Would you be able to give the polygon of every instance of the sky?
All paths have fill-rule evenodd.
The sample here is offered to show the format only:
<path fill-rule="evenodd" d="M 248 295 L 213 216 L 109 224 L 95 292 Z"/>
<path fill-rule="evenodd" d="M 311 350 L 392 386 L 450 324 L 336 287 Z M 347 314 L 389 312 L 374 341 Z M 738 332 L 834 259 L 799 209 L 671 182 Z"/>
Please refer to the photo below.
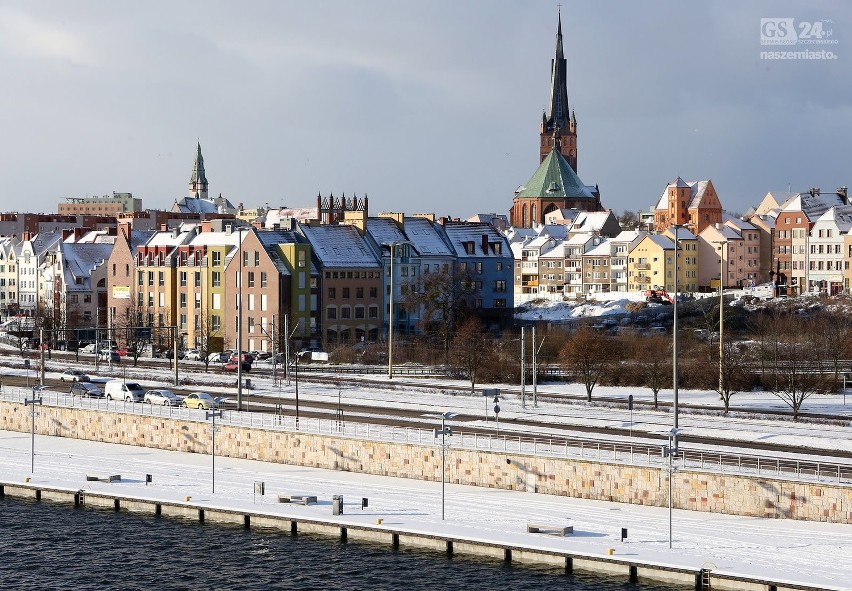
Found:
<path fill-rule="evenodd" d="M 314 206 L 317 194 L 369 197 L 371 215 L 391 211 L 467 218 L 474 213 L 508 213 L 515 189 L 529 180 L 538 165 L 539 122 L 549 99 L 551 59 L 555 51 L 557 1 L 471 0 L 416 3 L 388 1 L 154 1 L 133 4 L 91 0 L 0 1 L 0 130 L 0 211 L 54 211 L 63 199 L 131 191 L 148 208 L 167 208 L 186 194 L 197 141 L 201 142 L 211 193 L 248 206 Z M 586 185 L 599 184 L 603 205 L 616 211 L 649 209 L 672 178 L 712 179 L 725 209 L 736 214 L 756 205 L 766 192 L 849 186 L 847 142 L 852 126 L 852 5 L 838 1 L 702 2 L 612 0 L 592 3 L 563 1 L 561 7 L 570 104 L 578 120 L 578 173 Z M 760 51 L 830 51 L 836 59 L 762 60 Z M 779 19 L 792 19 L 796 45 L 760 45 L 780 37 Z M 816 22 L 832 44 L 813 45 Z"/>

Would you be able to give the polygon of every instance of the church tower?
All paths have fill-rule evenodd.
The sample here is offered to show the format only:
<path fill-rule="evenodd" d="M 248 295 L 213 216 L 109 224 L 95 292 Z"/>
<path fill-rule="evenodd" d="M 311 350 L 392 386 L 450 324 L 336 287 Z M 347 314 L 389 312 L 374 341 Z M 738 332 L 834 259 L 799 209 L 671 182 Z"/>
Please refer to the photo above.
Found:
<path fill-rule="evenodd" d="M 199 141 L 197 145 L 197 151 L 190 181 L 189 182 L 189 197 L 208 199 L 208 183 L 205 172 L 204 163 Z"/>
<path fill-rule="evenodd" d="M 549 113 L 543 113 L 540 128 L 540 163 L 544 161 L 552 149 L 554 134 L 558 139 L 561 152 L 575 173 L 577 172 L 577 152 L 576 119 L 574 113 L 570 111 L 568 100 L 566 66 L 566 61 L 564 57 L 561 24 L 561 10 L 559 11 L 555 55 L 551 67 L 551 83 Z"/>

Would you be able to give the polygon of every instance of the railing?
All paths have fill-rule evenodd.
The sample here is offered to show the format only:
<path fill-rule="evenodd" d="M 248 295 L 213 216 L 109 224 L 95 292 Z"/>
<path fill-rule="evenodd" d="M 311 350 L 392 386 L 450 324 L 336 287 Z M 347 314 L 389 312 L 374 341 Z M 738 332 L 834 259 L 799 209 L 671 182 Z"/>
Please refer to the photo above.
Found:
<path fill-rule="evenodd" d="M 668 460 L 662 457 L 659 446 L 647 443 L 592 441 L 569 437 L 538 438 L 515 434 L 495 435 L 456 431 L 451 438 L 452 448 L 528 455 L 542 457 L 586 459 L 603 463 L 654 467 L 664 470 L 668 469 Z M 801 459 L 784 459 L 756 455 L 682 449 L 674 461 L 674 468 L 763 477 L 772 476 L 796 481 L 833 483 L 852 487 L 852 465 Z M 225 410 L 217 423 L 222 426 L 246 427 L 342 437 L 373 441 L 386 441 L 405 444 L 437 445 L 433 429 L 392 426 L 313 418 L 300 418 L 298 424 L 294 416 L 257 412 Z M 44 406 L 51 406 L 133 414 L 206 423 L 204 410 L 87 398 L 76 398 L 67 393 L 44 390 L 40 393 Z M 3 386 L 0 399 L 23 404 L 24 400 L 32 395 L 32 389 Z"/>
<path fill-rule="evenodd" d="M 640 270 L 649 270 L 651 269 L 651 265 L 647 263 L 637 263 L 639 264 L 635 264 L 635 269 Z"/>
<path fill-rule="evenodd" d="M 651 278 L 646 276 L 640 276 L 642 275 L 634 277 L 634 280 L 638 283 L 646 283 L 650 284 L 651 280 Z"/>

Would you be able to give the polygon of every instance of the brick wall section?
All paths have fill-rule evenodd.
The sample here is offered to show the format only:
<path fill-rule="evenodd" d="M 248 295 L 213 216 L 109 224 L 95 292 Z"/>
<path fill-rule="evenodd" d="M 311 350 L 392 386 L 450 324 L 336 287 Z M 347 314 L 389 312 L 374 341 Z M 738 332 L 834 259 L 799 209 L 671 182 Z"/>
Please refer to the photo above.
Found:
<path fill-rule="evenodd" d="M 448 482 L 513 490 L 530 490 L 534 482 L 535 492 L 581 498 L 664 507 L 668 505 L 668 474 L 656 468 L 598 463 L 587 460 L 550 458 L 450 448 L 446 455 Z M 389 476 L 439 481 L 441 476 L 441 455 L 438 446 L 365 441 L 324 435 L 306 434 L 222 425 L 216 439 L 217 455 Z M 674 474 L 674 508 L 738 515 L 845 523 L 852 523 L 852 487 L 829 483 L 804 483 L 772 478 L 751 478 L 740 475 L 717 474 L 691 470 L 680 470 Z M 210 423 L 117 413 L 45 406 L 40 408 L 35 431 L 42 434 L 205 454 L 211 451 Z M 29 410 L 19 403 L 0 401 L 0 429 L 29 433 L 31 417 Z"/>

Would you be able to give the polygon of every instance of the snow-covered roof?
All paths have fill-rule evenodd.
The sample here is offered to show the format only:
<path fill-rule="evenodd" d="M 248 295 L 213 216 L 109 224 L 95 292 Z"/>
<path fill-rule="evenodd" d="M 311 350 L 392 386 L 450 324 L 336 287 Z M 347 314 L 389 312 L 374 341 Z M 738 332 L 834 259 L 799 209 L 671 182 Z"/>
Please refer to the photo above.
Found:
<path fill-rule="evenodd" d="M 501 247 L 498 251 L 492 248 L 482 249 L 483 238 L 489 245 L 496 243 L 503 245 L 507 243 L 502 234 L 490 225 L 464 222 L 449 222 L 444 225 L 444 230 L 450 243 L 455 251 L 457 257 L 463 258 L 478 257 L 491 257 L 500 258 L 508 256 L 509 252 Z M 474 254 L 468 254 L 463 244 L 474 242 Z"/>
<path fill-rule="evenodd" d="M 404 225 L 405 233 L 409 240 L 414 246 L 415 250 L 421 255 L 444 256 L 451 256 L 452 252 L 449 247 L 444 241 L 433 223 L 427 219 L 414 217 L 408 218 L 404 218 Z"/>
<path fill-rule="evenodd" d="M 110 243 L 61 243 L 59 248 L 63 266 L 65 288 L 69 291 L 91 291 L 91 272 L 110 258 L 114 244 Z M 82 283 L 77 283 L 76 278 L 81 278 Z"/>
<path fill-rule="evenodd" d="M 611 244 L 608 240 L 604 239 L 600 244 L 586 252 L 583 256 L 607 256 L 611 255 Z"/>
<path fill-rule="evenodd" d="M 842 235 L 849 232 L 852 227 L 852 206 L 847 205 L 845 206 L 836 206 L 829 209 L 817 219 L 817 222 L 823 224 L 830 224 L 832 221 Z"/>
<path fill-rule="evenodd" d="M 348 225 L 341 225 L 312 227 L 301 225 L 303 234 L 311 244 L 314 254 L 324 267 L 337 268 L 350 268 L 379 267 L 381 262 L 355 227 Z"/>
<path fill-rule="evenodd" d="M 207 198 L 187 196 L 178 201 L 176 200 L 173 209 L 183 213 L 224 213 L 233 212 L 235 209 L 232 203 L 223 197 L 211 198 Z"/>
<path fill-rule="evenodd" d="M 160 231 L 156 232 L 148 241 L 144 246 L 151 247 L 175 247 L 186 243 L 195 233 L 195 228 L 191 225 L 183 225 L 180 229 Z"/>
<path fill-rule="evenodd" d="M 393 219 L 387 218 L 378 218 L 372 217 L 367 219 L 366 231 L 379 247 L 393 243 L 401 243 L 410 242 L 407 236 L 399 227 Z M 416 252 L 416 247 L 413 247 Z"/>

